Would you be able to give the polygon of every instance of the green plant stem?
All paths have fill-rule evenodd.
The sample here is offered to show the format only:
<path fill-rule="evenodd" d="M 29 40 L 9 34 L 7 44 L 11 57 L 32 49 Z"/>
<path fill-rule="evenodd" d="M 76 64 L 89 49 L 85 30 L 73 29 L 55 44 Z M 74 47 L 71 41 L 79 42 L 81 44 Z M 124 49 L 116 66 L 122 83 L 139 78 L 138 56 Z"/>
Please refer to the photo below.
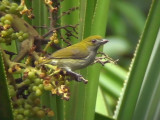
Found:
<path fill-rule="evenodd" d="M 57 109 L 59 113 L 58 114 L 58 120 L 70 120 L 74 119 L 77 120 L 79 119 L 75 118 L 75 112 L 78 112 L 75 110 L 79 108 L 76 107 L 78 103 L 77 102 L 77 97 L 76 99 L 77 94 L 75 89 L 76 89 L 77 83 L 73 82 L 70 84 L 70 88 L 71 96 L 69 101 L 65 101 L 61 100 L 58 98 L 57 99 L 58 106 L 57 104 Z M 61 26 L 70 25 L 74 25 L 78 23 L 79 23 L 79 10 L 75 10 L 77 11 L 73 11 L 68 15 L 62 16 L 60 20 L 61 24 Z M 79 5 L 79 0 L 75 0 L 71 2 L 70 0 L 66 0 L 62 2 L 61 1 L 61 6 L 60 13 L 63 14 L 63 12 L 64 12 L 74 7 L 78 7 Z M 73 37 L 71 37 L 71 41 L 73 44 L 78 42 L 78 40 Z M 61 32 L 64 36 L 65 34 L 64 30 L 61 30 Z M 65 46 L 65 44 L 62 44 L 62 46 Z"/>
<path fill-rule="evenodd" d="M 85 111 L 83 116 L 83 120 L 92 120 L 94 119 L 95 109 L 96 100 L 98 87 L 99 77 L 101 66 L 96 64 L 88 68 L 87 78 L 89 81 L 89 82 L 85 89 L 86 89 L 85 95 L 85 99 L 84 110 Z M 105 35 L 106 30 L 107 20 L 108 15 L 107 14 L 109 6 L 109 0 L 97 0 L 97 2 L 95 6 L 95 10 L 93 15 L 91 27 L 91 31 L 90 35 L 100 35 L 104 37 Z"/>

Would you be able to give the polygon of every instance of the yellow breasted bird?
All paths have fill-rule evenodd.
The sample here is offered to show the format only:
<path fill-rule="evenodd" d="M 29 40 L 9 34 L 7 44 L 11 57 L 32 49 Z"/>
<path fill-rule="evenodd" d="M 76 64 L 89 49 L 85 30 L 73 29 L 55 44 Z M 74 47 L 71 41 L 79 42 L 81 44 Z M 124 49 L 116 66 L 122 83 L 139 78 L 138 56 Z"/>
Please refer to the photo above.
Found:
<path fill-rule="evenodd" d="M 65 48 L 59 50 L 55 52 L 48 57 L 46 59 L 42 64 L 50 64 L 58 66 L 60 68 L 64 69 L 72 74 L 73 74 L 79 77 L 83 77 L 82 76 L 72 71 L 77 70 L 83 68 L 94 62 L 97 52 L 98 48 L 102 45 L 108 42 L 108 40 L 104 39 L 101 38 L 103 37 L 96 35 L 95 35 L 87 38 L 78 43 Z M 81 81 L 80 79 L 77 81 Z"/>

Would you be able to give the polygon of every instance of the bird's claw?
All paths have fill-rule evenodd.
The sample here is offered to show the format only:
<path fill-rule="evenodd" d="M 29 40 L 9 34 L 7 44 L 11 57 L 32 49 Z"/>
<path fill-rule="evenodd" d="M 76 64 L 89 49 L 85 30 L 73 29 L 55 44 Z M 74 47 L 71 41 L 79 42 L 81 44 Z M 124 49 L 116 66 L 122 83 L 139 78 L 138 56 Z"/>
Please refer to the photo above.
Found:
<path fill-rule="evenodd" d="M 83 81 L 86 85 L 88 82 L 88 80 L 84 79 L 85 78 L 81 75 L 72 71 L 67 71 L 67 73 L 74 77 L 76 81 L 80 82 Z"/>
<path fill-rule="evenodd" d="M 88 82 L 88 80 L 84 79 L 81 75 L 79 76 L 77 76 L 77 81 L 79 82 L 83 81 L 86 85 Z"/>

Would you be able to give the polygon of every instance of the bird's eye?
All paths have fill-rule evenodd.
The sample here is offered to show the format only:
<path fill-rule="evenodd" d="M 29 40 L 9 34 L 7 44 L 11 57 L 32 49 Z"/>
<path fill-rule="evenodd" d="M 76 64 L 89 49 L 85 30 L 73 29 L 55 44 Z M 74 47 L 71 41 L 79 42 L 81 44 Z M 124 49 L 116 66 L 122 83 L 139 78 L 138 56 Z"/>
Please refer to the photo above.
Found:
<path fill-rule="evenodd" d="M 92 40 L 92 43 L 95 43 L 96 41 L 96 39 Z"/>

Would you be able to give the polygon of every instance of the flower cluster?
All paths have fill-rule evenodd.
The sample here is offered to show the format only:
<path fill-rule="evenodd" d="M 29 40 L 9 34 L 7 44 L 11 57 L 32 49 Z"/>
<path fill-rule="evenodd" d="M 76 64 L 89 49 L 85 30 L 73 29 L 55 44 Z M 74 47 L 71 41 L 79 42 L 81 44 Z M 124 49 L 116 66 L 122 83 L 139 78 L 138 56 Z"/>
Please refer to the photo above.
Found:
<path fill-rule="evenodd" d="M 55 30 L 50 38 L 51 42 L 55 43 L 56 44 L 60 43 L 59 42 L 58 38 L 57 37 L 57 32 Z"/>

